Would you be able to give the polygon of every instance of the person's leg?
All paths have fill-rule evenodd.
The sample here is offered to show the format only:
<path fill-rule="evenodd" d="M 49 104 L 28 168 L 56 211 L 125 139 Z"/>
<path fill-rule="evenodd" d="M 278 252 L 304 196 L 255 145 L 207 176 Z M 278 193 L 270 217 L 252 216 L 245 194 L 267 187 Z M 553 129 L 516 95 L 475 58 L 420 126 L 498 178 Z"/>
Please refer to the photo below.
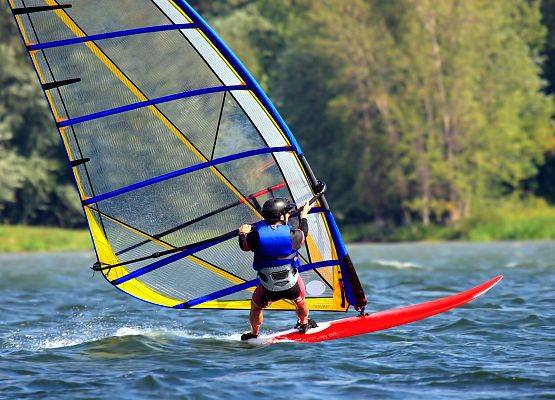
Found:
<path fill-rule="evenodd" d="M 252 297 L 251 304 L 251 308 L 249 318 L 250 326 L 251 324 L 252 334 L 257 335 L 259 334 L 260 328 L 263 322 L 263 309 L 267 307 L 270 303 L 267 294 L 266 290 L 260 285 L 258 285 L 255 290 Z"/>
<path fill-rule="evenodd" d="M 303 298 L 301 301 L 295 302 L 297 315 L 300 324 L 306 324 L 308 321 L 309 310 L 308 307 L 306 300 Z"/>
<path fill-rule="evenodd" d="M 251 307 L 249 319 L 252 331 L 252 334 L 257 335 L 259 334 L 260 328 L 263 322 L 263 309 L 257 305 L 253 299 L 251 302 Z"/>
<path fill-rule="evenodd" d="M 309 309 L 305 297 L 305 286 L 303 281 L 300 274 L 297 283 L 298 289 L 299 289 L 297 298 L 293 299 L 296 307 L 297 316 L 300 324 L 306 324 L 308 321 Z"/>

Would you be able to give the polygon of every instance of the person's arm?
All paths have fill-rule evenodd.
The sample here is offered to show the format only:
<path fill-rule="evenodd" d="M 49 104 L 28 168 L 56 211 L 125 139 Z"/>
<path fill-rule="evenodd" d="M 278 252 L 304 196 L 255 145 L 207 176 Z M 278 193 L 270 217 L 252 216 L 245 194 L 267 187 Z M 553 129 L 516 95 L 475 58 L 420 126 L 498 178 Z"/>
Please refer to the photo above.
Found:
<path fill-rule="evenodd" d="M 248 241 L 248 235 L 252 230 L 252 229 L 251 225 L 250 225 L 244 224 L 246 225 L 242 225 L 239 229 L 239 245 L 242 251 L 250 251 L 250 247 Z"/>
<path fill-rule="evenodd" d="M 258 237 L 256 231 L 252 229 L 252 225 L 242 225 L 239 229 L 239 245 L 242 251 L 255 251 L 258 245 Z"/>
<path fill-rule="evenodd" d="M 308 222 L 306 218 L 302 218 L 299 225 L 298 229 L 302 231 L 304 235 L 305 239 L 307 237 L 309 228 L 308 227 Z"/>
<path fill-rule="evenodd" d="M 308 214 L 312 207 L 312 205 L 307 201 L 303 206 L 300 215 L 300 221 L 299 228 L 303 233 L 305 238 L 307 237 L 308 233 L 308 223 L 307 218 Z"/>
<path fill-rule="evenodd" d="M 292 247 L 294 250 L 299 250 L 304 244 L 308 230 L 308 226 L 306 222 L 306 219 L 302 219 L 298 229 L 292 229 L 291 231 Z"/>
<path fill-rule="evenodd" d="M 305 241 L 308 234 L 308 226 L 307 215 L 311 208 L 311 206 L 308 202 L 303 205 L 300 215 L 301 220 L 300 221 L 298 229 L 292 231 L 292 246 L 295 250 L 299 250 L 303 246 Z"/>

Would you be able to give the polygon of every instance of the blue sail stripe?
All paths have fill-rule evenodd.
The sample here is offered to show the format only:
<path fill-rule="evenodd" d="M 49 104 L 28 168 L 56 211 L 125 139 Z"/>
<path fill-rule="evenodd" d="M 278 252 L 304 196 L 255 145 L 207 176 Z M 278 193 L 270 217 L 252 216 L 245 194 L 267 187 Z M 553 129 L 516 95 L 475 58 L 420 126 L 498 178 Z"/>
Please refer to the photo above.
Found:
<path fill-rule="evenodd" d="M 79 117 L 77 117 L 57 122 L 57 127 L 65 127 L 117 114 L 162 103 L 190 97 L 213 93 L 236 90 L 251 90 L 245 85 L 233 85 L 229 86 L 221 86 L 197 89 L 160 97 L 127 105 L 101 111 Z"/>
<path fill-rule="evenodd" d="M 160 182 L 213 166 L 235 160 L 254 156 L 264 154 L 279 152 L 283 152 L 294 151 L 294 148 L 290 146 L 285 146 L 283 147 L 271 147 L 252 150 L 247 151 L 214 159 L 213 160 L 197 164 L 178 170 L 164 174 L 139 182 L 102 194 L 90 198 L 83 201 L 83 205 L 87 205 L 95 203 L 132 191 Z"/>
<path fill-rule="evenodd" d="M 259 283 L 259 278 L 254 279 L 220 290 L 214 292 L 188 301 L 177 305 L 173 307 L 179 309 L 190 308 L 205 302 L 217 299 L 245 290 L 255 286 Z M 309 264 L 305 264 L 298 268 L 299 272 L 303 272 L 314 269 L 329 266 L 339 265 L 339 260 L 328 260 Z"/>
<path fill-rule="evenodd" d="M 174 24 L 153 26 L 124 30 L 108 32 L 80 37 L 66 39 L 28 45 L 27 47 L 29 51 L 34 51 L 51 48 L 60 47 L 94 41 L 141 34 L 184 29 L 193 29 L 197 28 L 197 24 L 193 23 L 189 23 L 185 24 Z"/>

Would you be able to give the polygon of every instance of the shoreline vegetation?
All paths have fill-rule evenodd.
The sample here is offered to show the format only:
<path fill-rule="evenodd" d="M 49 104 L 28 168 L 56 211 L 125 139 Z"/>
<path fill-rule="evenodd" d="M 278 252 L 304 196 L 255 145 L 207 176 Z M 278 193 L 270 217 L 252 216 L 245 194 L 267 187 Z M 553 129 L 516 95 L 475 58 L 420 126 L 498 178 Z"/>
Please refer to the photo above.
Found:
<path fill-rule="evenodd" d="M 446 226 L 415 224 L 403 227 L 379 227 L 375 224 L 345 225 L 341 224 L 341 229 L 345 240 L 350 243 L 364 243 L 405 242 L 462 241 L 479 242 L 521 240 L 544 240 L 555 239 L 555 207 L 537 199 L 533 199 L 523 202 L 498 204 L 478 213 L 474 217 Z M 0 225 L 0 253 L 92 251 L 91 241 L 87 229 L 67 229 L 52 227 L 16 225 Z"/>
<path fill-rule="evenodd" d="M 92 251 L 92 246 L 89 232 L 85 229 L 66 229 L 53 227 L 14 225 L 0 225 L 0 253 L 41 252 L 60 252 L 83 251 Z"/>
<path fill-rule="evenodd" d="M 555 206 L 548 204 L 545 200 L 536 198 L 527 198 L 529 199 L 499 202 L 483 205 L 470 217 L 444 226 L 433 224 L 426 226 L 420 223 L 399 227 L 380 227 L 375 224 L 348 225 L 342 229 L 344 239 L 348 242 L 403 242 L 426 241 L 464 241 L 479 242 L 521 240 L 544 240 L 555 239 Z"/>

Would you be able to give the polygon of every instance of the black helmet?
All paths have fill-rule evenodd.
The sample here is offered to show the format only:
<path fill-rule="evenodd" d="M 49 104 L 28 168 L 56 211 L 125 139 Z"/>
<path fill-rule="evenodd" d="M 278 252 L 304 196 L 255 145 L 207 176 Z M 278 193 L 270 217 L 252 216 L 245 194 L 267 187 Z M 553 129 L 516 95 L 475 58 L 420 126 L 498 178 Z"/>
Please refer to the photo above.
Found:
<path fill-rule="evenodd" d="M 294 207 L 287 199 L 283 198 L 273 198 L 268 200 L 264 203 L 262 208 L 261 213 L 265 220 L 269 222 L 275 222 L 280 220 L 281 216 L 286 214 L 294 208 Z"/>

